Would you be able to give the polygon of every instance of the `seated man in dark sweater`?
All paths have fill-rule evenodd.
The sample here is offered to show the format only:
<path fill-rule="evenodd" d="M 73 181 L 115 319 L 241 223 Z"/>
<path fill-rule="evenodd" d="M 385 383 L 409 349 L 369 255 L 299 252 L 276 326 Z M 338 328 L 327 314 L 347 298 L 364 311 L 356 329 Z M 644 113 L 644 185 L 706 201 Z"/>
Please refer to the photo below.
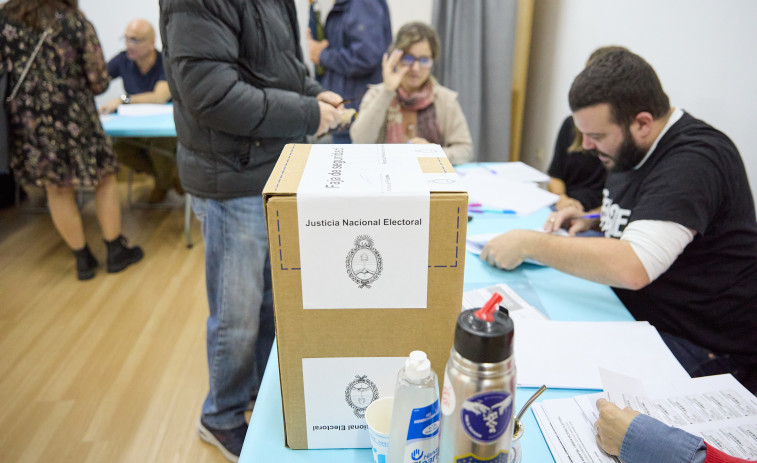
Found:
<path fill-rule="evenodd" d="M 579 210 L 570 207 L 550 214 L 544 228 L 548 233 L 566 227 L 571 235 L 598 224 L 605 237 L 568 237 L 517 229 L 490 240 L 480 258 L 497 267 L 512 269 L 528 257 L 570 274 L 609 285 L 637 320 L 647 320 L 659 330 L 662 338 L 691 376 L 702 376 L 730 372 L 752 392 L 757 391 L 757 249 L 757 223 L 753 198 L 741 156 L 732 141 L 724 134 L 678 108 L 671 107 L 654 70 L 644 59 L 624 49 L 594 59 L 575 79 L 568 95 L 574 122 L 583 135 L 583 149 L 594 150 L 608 172 L 603 193 L 600 219 L 582 219 Z"/>
<path fill-rule="evenodd" d="M 172 98 L 167 82 L 161 55 L 155 48 L 155 31 L 150 23 L 142 19 L 136 19 L 129 23 L 125 32 L 126 49 L 109 61 L 107 68 L 111 78 L 122 77 L 125 93 L 101 106 L 100 113 L 107 114 L 116 111 L 120 105 L 142 103 L 165 104 Z M 112 144 L 120 162 L 137 171 L 151 173 L 155 178 L 155 187 L 149 199 L 149 203 L 159 203 L 165 200 L 168 190 L 175 187 L 179 193 L 183 194 L 178 177 L 175 158 L 176 138 L 116 138 Z"/>

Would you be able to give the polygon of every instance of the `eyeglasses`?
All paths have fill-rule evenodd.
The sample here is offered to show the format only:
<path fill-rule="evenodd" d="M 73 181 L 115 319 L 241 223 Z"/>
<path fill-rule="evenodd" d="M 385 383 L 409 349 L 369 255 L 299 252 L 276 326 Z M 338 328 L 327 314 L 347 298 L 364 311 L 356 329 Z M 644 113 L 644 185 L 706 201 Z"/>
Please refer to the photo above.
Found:
<path fill-rule="evenodd" d="M 121 36 L 120 39 L 131 45 L 138 45 L 144 42 L 148 39 L 146 38 L 132 37 L 126 36 Z"/>
<path fill-rule="evenodd" d="M 420 66 L 427 69 L 433 67 L 433 58 L 429 57 L 416 57 L 407 53 L 402 56 L 401 60 L 401 64 L 405 66 L 410 67 L 416 62 L 418 62 Z"/>

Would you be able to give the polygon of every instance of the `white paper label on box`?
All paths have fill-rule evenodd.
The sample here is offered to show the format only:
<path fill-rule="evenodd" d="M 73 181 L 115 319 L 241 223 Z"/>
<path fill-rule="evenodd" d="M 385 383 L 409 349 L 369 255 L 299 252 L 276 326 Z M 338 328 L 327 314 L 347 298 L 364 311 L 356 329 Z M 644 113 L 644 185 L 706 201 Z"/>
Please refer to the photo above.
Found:
<path fill-rule="evenodd" d="M 297 201 L 303 304 L 304 309 L 379 308 L 427 308 L 427 293 L 430 191 L 448 175 L 455 182 L 456 173 L 423 174 L 418 158 L 445 156 L 438 145 L 312 145 L 297 193 Z"/>
<path fill-rule="evenodd" d="M 397 373 L 404 365 L 405 357 L 364 357 L 360 358 L 303 358 L 302 363 L 308 449 L 337 448 L 371 448 L 369 436 L 364 416 L 365 409 L 376 399 L 393 396 Z"/>

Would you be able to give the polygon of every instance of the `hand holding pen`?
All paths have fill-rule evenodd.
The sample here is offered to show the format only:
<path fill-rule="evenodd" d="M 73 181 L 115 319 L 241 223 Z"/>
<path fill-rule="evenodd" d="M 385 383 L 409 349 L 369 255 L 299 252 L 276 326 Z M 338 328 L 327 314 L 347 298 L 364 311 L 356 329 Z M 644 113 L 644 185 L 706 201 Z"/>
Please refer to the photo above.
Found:
<path fill-rule="evenodd" d="M 581 208 L 571 206 L 549 214 L 543 228 L 546 232 L 551 233 L 558 231 L 561 228 L 566 228 L 569 234 L 573 236 L 581 232 L 588 231 L 594 224 L 594 220 L 599 218 L 601 214 L 595 213 L 587 213 Z"/>

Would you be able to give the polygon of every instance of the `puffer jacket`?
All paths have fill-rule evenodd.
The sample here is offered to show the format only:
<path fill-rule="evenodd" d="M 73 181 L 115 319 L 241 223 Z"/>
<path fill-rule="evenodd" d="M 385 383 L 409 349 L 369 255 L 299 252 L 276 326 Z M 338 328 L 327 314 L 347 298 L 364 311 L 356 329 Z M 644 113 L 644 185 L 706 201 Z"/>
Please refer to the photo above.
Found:
<path fill-rule="evenodd" d="M 315 96 L 325 89 L 310 78 L 302 60 L 295 6 L 292 0 L 160 0 L 160 28 L 166 74 L 174 103 L 174 116 L 178 138 L 177 161 L 182 187 L 194 196 L 220 200 L 253 195 L 259 195 L 285 143 L 304 141 L 305 135 L 315 133 L 320 121 L 320 110 Z"/>

